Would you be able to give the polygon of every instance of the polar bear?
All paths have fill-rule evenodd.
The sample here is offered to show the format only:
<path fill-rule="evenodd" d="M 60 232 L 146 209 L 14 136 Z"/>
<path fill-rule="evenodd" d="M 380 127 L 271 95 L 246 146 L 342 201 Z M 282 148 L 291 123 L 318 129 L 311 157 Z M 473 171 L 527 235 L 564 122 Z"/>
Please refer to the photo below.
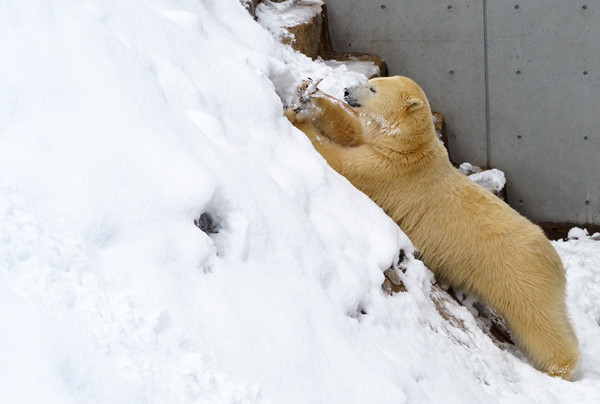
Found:
<path fill-rule="evenodd" d="M 316 90 L 300 110 L 285 110 L 287 118 L 308 136 L 317 150 L 334 169 L 367 195 L 394 219 L 421 252 L 423 261 L 440 280 L 480 297 L 504 316 L 518 344 L 537 367 L 550 375 L 572 380 L 579 358 L 578 341 L 569 320 L 565 300 L 565 274 L 560 258 L 539 227 L 530 222 L 490 192 L 475 184 L 451 165 L 446 150 L 435 135 L 429 103 L 422 89 L 409 78 L 398 76 L 372 79 L 367 83 L 344 90 L 346 103 Z"/>

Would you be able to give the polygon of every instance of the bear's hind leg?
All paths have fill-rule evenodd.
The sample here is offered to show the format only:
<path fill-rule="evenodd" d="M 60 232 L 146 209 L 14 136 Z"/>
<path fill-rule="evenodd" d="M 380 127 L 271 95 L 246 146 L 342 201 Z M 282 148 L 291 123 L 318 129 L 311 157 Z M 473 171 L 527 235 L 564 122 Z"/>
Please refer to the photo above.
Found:
<path fill-rule="evenodd" d="M 532 306 L 535 302 L 530 302 L 522 307 L 533 307 L 535 311 L 528 316 L 518 315 L 505 315 L 513 333 L 523 350 L 541 370 L 551 376 L 558 376 L 566 380 L 572 380 L 579 360 L 579 350 L 576 336 L 567 316 L 565 305 L 561 298 L 558 303 L 552 304 L 548 301 L 542 303 L 542 305 Z"/>

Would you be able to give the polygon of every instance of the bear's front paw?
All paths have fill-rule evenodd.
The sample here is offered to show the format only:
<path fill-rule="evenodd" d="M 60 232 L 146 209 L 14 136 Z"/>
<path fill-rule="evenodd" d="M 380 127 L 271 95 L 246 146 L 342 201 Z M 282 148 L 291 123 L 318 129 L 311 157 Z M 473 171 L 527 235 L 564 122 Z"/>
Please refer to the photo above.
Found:
<path fill-rule="evenodd" d="M 284 108 L 284 116 L 293 124 L 297 122 L 297 113 L 293 106 L 287 106 L 285 107 Z"/>
<path fill-rule="evenodd" d="M 310 78 L 302 81 L 302 83 L 296 87 L 296 92 L 299 98 L 299 102 L 300 106 L 308 104 L 312 95 L 318 91 L 318 86 L 323 79 L 323 78 L 314 81 Z"/>
<path fill-rule="evenodd" d="M 309 120 L 308 116 L 301 111 L 300 109 L 293 106 L 288 106 L 284 107 L 284 116 L 294 125 L 300 125 Z"/>

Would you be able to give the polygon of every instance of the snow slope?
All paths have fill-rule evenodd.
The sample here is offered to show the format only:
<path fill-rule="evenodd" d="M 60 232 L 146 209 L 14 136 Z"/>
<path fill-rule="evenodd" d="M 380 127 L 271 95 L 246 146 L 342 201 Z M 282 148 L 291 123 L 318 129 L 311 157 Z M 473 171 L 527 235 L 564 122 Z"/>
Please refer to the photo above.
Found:
<path fill-rule="evenodd" d="M 59 2 L 33 0 L 0 3 L 0 403 L 272 403 L 600 402 L 600 334 L 599 243 L 589 238 L 554 243 L 566 263 L 569 280 L 569 302 L 584 354 L 579 381 L 570 383 L 550 378 L 532 369 L 516 351 L 499 350 L 478 328 L 468 309 L 454 305 L 448 309 L 465 322 L 465 330 L 453 326 L 440 316 L 428 296 L 433 276 L 421 263 L 411 257 L 411 242 L 382 211 L 327 167 L 305 138 L 282 117 L 283 103 L 293 102 L 295 85 L 306 77 L 325 77 L 320 88 L 334 94 L 366 78 L 342 65 L 313 62 L 283 46 L 249 16 L 238 0 L 70 0 Z M 409 292 L 389 296 L 382 294 L 383 271 L 397 261 L 400 249 L 408 253 L 403 279 Z M 216 221 L 219 233 L 205 234 L 193 222 L 205 211 Z"/>

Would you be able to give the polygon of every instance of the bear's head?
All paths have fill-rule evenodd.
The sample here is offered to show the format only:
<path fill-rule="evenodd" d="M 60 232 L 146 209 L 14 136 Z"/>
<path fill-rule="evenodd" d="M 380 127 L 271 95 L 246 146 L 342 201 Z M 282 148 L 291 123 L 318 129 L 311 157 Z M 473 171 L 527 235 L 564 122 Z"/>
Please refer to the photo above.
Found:
<path fill-rule="evenodd" d="M 345 89 L 344 96 L 345 101 L 359 114 L 365 128 L 365 141 L 382 145 L 400 152 L 410 152 L 419 148 L 435 139 L 431 112 L 428 101 L 422 89 L 411 79 L 401 76 L 374 78 L 363 84 Z"/>

